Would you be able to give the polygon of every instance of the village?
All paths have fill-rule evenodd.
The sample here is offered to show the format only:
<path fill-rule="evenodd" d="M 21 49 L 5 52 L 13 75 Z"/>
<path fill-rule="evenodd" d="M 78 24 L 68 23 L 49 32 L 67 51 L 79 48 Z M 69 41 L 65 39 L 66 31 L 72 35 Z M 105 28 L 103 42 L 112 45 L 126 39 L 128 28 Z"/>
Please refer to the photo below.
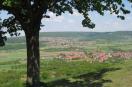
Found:
<path fill-rule="evenodd" d="M 112 51 L 106 51 L 99 49 L 97 48 L 99 47 L 95 47 L 92 46 L 94 46 L 98 45 L 97 41 L 79 41 L 79 39 L 72 38 L 58 37 L 42 37 L 44 38 L 40 38 L 40 41 L 44 43 L 48 46 L 50 47 L 47 49 L 43 49 L 45 50 L 41 51 L 41 58 L 48 59 L 53 58 L 69 61 L 74 61 L 72 60 L 76 61 L 77 60 L 81 61 L 79 60 L 94 62 L 94 61 L 103 62 L 107 61 L 107 60 L 116 58 L 117 59 L 131 59 L 132 57 L 132 51 L 128 51 L 116 50 L 115 49 Z M 90 51 L 86 49 L 83 48 L 88 48 L 86 47 L 94 47 L 90 50 Z M 56 52 L 54 52 L 53 48 L 54 50 L 55 48 Z M 43 51 L 48 51 L 46 52 Z M 58 49 L 58 51 L 56 50 Z"/>

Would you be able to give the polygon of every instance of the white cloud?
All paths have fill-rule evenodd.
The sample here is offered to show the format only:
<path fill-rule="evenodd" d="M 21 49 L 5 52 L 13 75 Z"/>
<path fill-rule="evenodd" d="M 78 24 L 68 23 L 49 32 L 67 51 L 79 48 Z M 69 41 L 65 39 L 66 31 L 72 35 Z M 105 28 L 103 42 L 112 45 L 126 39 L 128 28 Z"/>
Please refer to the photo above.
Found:
<path fill-rule="evenodd" d="M 75 10 L 73 10 L 73 15 L 75 16 L 79 16 L 82 15 Z"/>
<path fill-rule="evenodd" d="M 75 20 L 72 19 L 68 19 L 67 22 L 71 24 L 72 22 L 72 24 L 75 23 Z"/>
<path fill-rule="evenodd" d="M 53 13 L 51 12 L 49 12 L 46 14 L 50 16 L 50 18 L 43 19 L 42 22 L 46 21 L 47 22 L 59 22 L 59 23 L 63 21 L 65 19 L 63 15 L 61 16 L 57 16 Z"/>

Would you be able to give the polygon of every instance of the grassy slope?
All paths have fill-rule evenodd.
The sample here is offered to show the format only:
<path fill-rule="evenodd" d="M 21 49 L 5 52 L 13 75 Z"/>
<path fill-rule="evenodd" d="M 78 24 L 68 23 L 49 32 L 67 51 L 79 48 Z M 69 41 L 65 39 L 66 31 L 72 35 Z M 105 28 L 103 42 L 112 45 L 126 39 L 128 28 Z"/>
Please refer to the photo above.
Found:
<path fill-rule="evenodd" d="M 106 83 L 105 82 L 104 87 L 132 87 L 132 61 L 126 61 L 126 62 L 119 64 L 118 64 L 114 67 L 118 67 L 122 69 L 112 72 L 106 73 L 103 78 L 105 79 L 109 79 L 113 81 L 110 83 Z"/>
<path fill-rule="evenodd" d="M 115 62 L 99 63 L 92 64 L 87 62 L 80 61 L 72 62 L 65 62 L 57 60 L 51 61 L 47 61 L 41 60 L 41 81 L 46 82 L 48 86 L 49 87 L 89 87 L 132 87 L 132 82 L 131 84 L 132 78 L 132 60 L 126 61 Z M 13 61 L 9 63 L 8 61 L 7 63 L 5 62 L 4 64 L 9 66 L 5 66 L 1 64 L 0 65 L 1 66 L 0 69 L 0 87 L 22 87 L 26 77 L 25 75 L 26 65 L 19 61 L 13 62 Z M 4 67 L 6 68 L 3 68 Z"/>

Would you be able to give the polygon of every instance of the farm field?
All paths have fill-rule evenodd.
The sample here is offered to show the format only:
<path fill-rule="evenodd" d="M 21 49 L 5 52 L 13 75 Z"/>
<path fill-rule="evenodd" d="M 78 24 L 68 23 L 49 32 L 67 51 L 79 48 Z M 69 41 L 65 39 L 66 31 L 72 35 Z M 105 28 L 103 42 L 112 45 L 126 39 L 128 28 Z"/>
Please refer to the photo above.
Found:
<path fill-rule="evenodd" d="M 96 33 L 80 32 L 49 32 L 41 33 L 40 36 L 40 40 L 41 72 L 41 78 L 42 84 L 43 86 L 43 82 L 47 84 L 48 87 L 132 87 L 132 53 L 132 32 L 126 31 L 120 31 L 118 32 L 108 32 L 100 33 L 94 32 Z M 0 87 L 24 87 L 25 82 L 26 78 L 26 51 L 25 38 L 23 37 L 17 37 L 19 38 L 13 37 L 15 38 L 9 38 L 7 42 L 5 47 L 0 47 L 0 60 L 1 58 L 0 65 Z M 104 61 L 100 63 L 98 58 L 91 57 L 91 54 L 102 53 L 110 54 L 112 57 L 108 58 Z"/>

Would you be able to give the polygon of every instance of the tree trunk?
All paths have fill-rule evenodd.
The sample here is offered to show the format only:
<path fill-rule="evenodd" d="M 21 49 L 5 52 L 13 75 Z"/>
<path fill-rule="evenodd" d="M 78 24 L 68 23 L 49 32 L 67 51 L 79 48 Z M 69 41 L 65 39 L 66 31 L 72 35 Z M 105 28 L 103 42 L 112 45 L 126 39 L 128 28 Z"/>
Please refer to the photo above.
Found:
<path fill-rule="evenodd" d="M 39 45 L 39 30 L 34 31 L 30 29 L 29 31 L 25 31 L 26 40 L 27 48 L 27 87 L 40 87 L 40 60 Z"/>

